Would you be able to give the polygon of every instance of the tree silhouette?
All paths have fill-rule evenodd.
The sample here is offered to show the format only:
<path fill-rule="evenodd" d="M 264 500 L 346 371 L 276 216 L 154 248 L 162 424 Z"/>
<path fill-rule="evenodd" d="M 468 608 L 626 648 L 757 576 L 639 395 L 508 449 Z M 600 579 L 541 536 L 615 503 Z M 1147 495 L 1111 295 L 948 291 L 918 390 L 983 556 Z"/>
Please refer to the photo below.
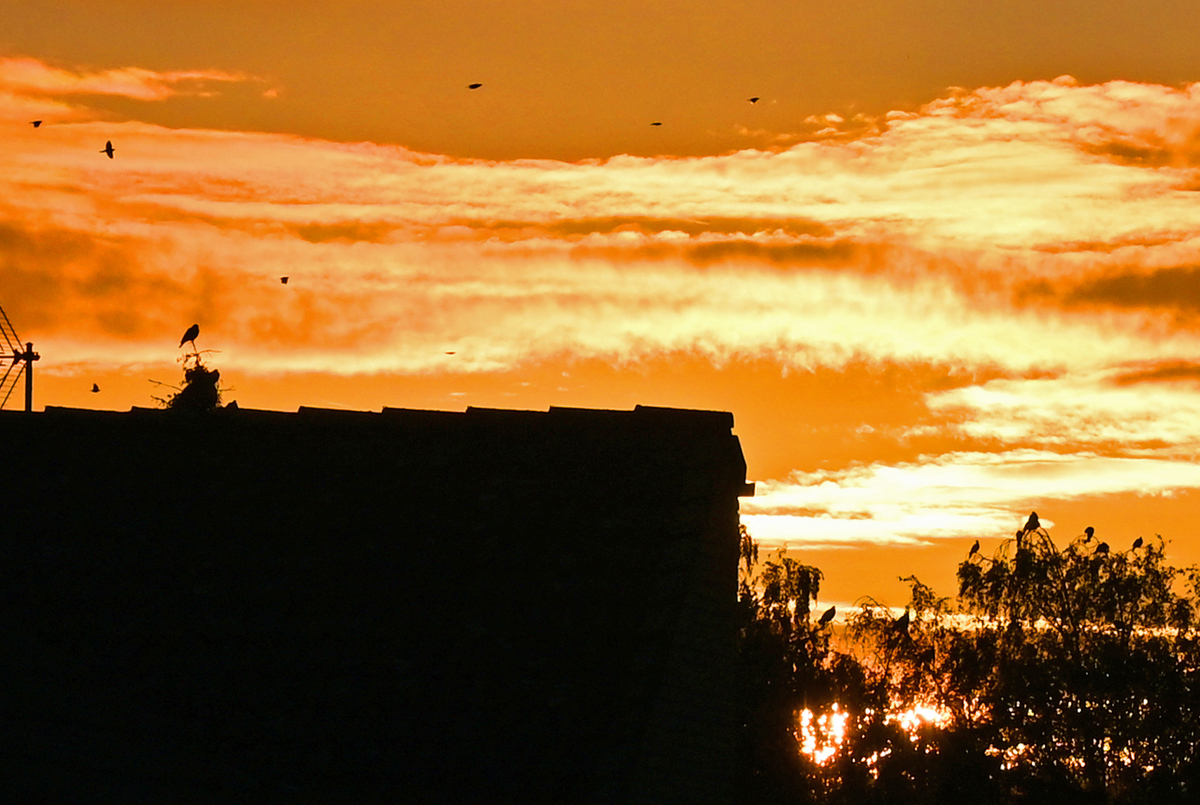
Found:
<path fill-rule="evenodd" d="M 183 359 L 184 371 L 184 381 L 182 387 L 165 399 L 157 398 L 168 409 L 176 411 L 204 412 L 213 410 L 221 406 L 221 394 L 218 384 L 220 377 L 220 370 L 210 369 L 204 364 L 198 352 L 186 354 Z"/>
<path fill-rule="evenodd" d="M 974 621 L 958 638 L 962 667 L 949 669 L 959 695 L 978 703 L 977 722 L 986 726 L 988 746 L 1003 757 L 1016 792 L 1077 791 L 1103 801 L 1141 801 L 1152 791 L 1158 800 L 1198 794 L 1195 747 L 1200 741 L 1200 724 L 1196 723 L 1200 693 L 1200 659 L 1196 636 L 1197 571 L 1177 569 L 1166 564 L 1161 537 L 1135 552 L 1097 552 L 1079 538 L 1060 551 L 1043 528 L 1026 534 L 1016 550 L 1006 542 L 991 559 L 972 556 L 958 566 L 959 602 Z M 1184 581 L 1191 593 L 1178 591 Z"/>
<path fill-rule="evenodd" d="M 838 641 L 810 617 L 821 579 L 820 571 L 781 554 L 755 572 L 758 548 L 744 532 L 740 601 L 741 800 L 748 802 L 846 803 L 1193 802 L 1200 791 L 1200 640 L 1197 635 L 1200 571 L 1169 566 L 1161 537 L 1122 552 L 1096 552 L 1090 533 L 1059 549 L 1039 522 L 1033 519 L 989 558 L 973 549 L 958 566 L 959 594 L 956 603 L 909 575 L 910 601 L 902 614 L 865 598 Z M 847 730 L 836 754 L 819 764 L 803 754 L 797 738 L 796 714 L 806 708 L 830 708 L 836 703 L 847 717 Z"/>

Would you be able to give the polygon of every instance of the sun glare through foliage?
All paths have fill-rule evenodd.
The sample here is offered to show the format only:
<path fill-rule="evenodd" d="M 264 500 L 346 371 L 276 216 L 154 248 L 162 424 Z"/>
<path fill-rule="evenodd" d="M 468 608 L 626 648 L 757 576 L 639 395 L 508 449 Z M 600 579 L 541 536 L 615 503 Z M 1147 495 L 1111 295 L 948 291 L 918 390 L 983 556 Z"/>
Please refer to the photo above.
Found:
<path fill-rule="evenodd" d="M 856 725 L 857 719 L 835 702 L 825 711 L 817 713 L 808 708 L 798 711 L 795 734 L 800 753 L 819 765 L 823 765 L 836 758 Z M 904 710 L 888 713 L 883 720 L 885 724 L 897 724 L 913 743 L 918 739 L 921 730 L 926 727 L 945 728 L 951 723 L 951 712 L 928 705 L 915 705 Z M 868 712 L 862 715 L 867 719 L 873 714 Z"/>

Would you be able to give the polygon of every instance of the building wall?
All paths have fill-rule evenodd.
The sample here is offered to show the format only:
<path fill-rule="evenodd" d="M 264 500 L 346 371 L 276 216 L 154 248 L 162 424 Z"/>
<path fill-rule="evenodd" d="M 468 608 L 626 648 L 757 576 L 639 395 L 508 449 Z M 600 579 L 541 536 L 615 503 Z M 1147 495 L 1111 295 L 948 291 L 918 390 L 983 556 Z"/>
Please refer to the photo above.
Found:
<path fill-rule="evenodd" d="M 732 779 L 732 686 L 738 495 L 744 492 L 745 465 L 728 413 L 639 408 L 629 412 L 580 410 L 431 412 L 221 411 L 197 419 L 161 411 L 0 413 L 0 486 L 12 495 L 0 531 L 0 558 L 7 577 L 0 612 L 1 753 L 15 763 L 14 791 L 61 802 L 176 801 L 183 791 L 198 802 L 331 801 L 427 801 L 724 802 Z"/>

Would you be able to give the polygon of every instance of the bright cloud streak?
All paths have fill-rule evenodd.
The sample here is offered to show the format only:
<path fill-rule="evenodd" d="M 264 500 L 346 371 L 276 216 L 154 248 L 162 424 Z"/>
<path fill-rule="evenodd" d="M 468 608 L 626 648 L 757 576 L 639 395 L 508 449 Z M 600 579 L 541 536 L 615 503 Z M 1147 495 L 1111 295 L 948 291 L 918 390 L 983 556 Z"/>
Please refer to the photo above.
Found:
<path fill-rule="evenodd" d="M 198 94 L 206 91 L 198 87 L 213 82 L 239 82 L 248 80 L 245 75 L 214 70 L 157 71 L 134 67 L 96 71 L 74 71 L 52 66 L 33 58 L 0 58 L 0 91 L 20 96 L 113 95 L 147 101 L 160 101 L 179 94 Z"/>
<path fill-rule="evenodd" d="M 1061 454 L 1035 450 L 1018 450 L 999 453 L 951 453 L 917 462 L 894 465 L 875 464 L 836 471 L 796 472 L 788 480 L 758 482 L 755 497 L 742 501 L 743 521 L 762 544 L 819 547 L 870 544 L 915 544 L 936 538 L 995 537 L 1009 535 L 1033 506 L 1044 499 L 1071 499 L 1132 492 L 1142 495 L 1169 495 L 1180 490 L 1200 488 L 1200 463 L 1182 459 L 1109 457 L 1089 453 Z"/>
<path fill-rule="evenodd" d="M 679 349 L 725 354 L 770 354 L 793 366 L 836 365 L 853 358 L 1029 368 L 1104 367 L 1120 360 L 1185 360 L 1199 348 L 1198 334 L 1145 309 L 1094 311 L 1012 305 L 1020 281 L 1081 276 L 1094 266 L 1113 271 L 1112 258 L 1081 259 L 1072 244 L 1157 232 L 1172 261 L 1200 258 L 1200 209 L 1192 202 L 1190 166 L 1148 167 L 1100 154 L 1103 143 L 1145 139 L 1156 120 L 1200 120 L 1196 91 L 1138 86 L 1142 115 L 1128 113 L 1099 128 L 1100 110 L 1130 105 L 1128 84 L 1076 88 L 1063 80 L 981 91 L 930 104 L 920 115 L 896 116 L 880 136 L 694 159 L 619 158 L 573 164 L 534 160 L 503 163 L 448 159 L 389 146 L 316 142 L 288 136 L 164 129 L 137 123 L 82 123 L 22 134 L 20 147 L 3 156 L 11 253 L 25 244 L 47 292 L 34 321 L 60 353 L 85 362 L 148 360 L 145 337 L 168 326 L 149 314 L 116 328 L 101 312 L 112 305 L 147 307 L 135 296 L 152 293 L 164 319 L 179 320 L 171 298 L 221 326 L 229 362 L 271 370 L 436 371 L 445 343 L 469 347 L 460 366 L 487 370 L 559 353 L 620 359 Z M 73 92 L 69 87 L 125 84 L 69 83 L 59 70 L 26 60 L 7 60 L 0 69 L 9 85 Z M 234 79 L 200 72 L 162 74 L 152 80 L 133 69 L 127 86 L 169 86 L 183 78 Z M 83 250 L 66 261 L 35 244 L 77 238 Z M 97 158 L 91 145 L 112 138 L 119 160 Z M 270 283 L 285 270 L 299 279 L 286 296 Z M 1160 136 L 1155 147 L 1186 153 L 1186 142 Z"/>
<path fill-rule="evenodd" d="M 1200 447 L 1200 400 L 1195 381 L 1184 376 L 1174 381 L 1120 382 L 1139 373 L 1126 369 L 1114 369 L 1092 374 L 1033 379 L 997 379 L 980 386 L 972 386 L 929 395 L 928 403 L 935 412 L 960 420 L 955 427 L 972 438 L 1051 445 L 1094 445 L 1124 451 L 1140 448 L 1169 448 L 1190 453 Z"/>

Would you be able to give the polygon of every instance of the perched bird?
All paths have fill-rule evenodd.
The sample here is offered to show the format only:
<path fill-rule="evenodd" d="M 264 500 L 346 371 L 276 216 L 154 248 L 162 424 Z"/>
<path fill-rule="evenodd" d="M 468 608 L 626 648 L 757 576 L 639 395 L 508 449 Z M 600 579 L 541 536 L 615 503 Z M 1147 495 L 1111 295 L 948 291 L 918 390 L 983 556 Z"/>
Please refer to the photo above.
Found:
<path fill-rule="evenodd" d="M 892 628 L 897 633 L 907 635 L 910 622 L 910 612 L 906 609 L 903 615 L 895 621 Z"/>
<path fill-rule="evenodd" d="M 818 626 L 824 626 L 831 622 L 836 614 L 836 606 L 831 606 L 823 613 L 818 622 Z"/>
<path fill-rule="evenodd" d="M 35 128 L 39 128 L 42 123 L 43 122 L 40 120 L 34 120 L 36 121 L 31 121 L 31 125 Z"/>
<path fill-rule="evenodd" d="M 652 126 L 660 126 L 663 124 L 659 121 L 655 121 L 650 124 Z"/>
<path fill-rule="evenodd" d="M 968 558 L 978 553 L 980 549 L 980 544 L 978 540 L 975 540 L 968 554 Z"/>
<path fill-rule="evenodd" d="M 1092 526 L 1087 526 L 1084 530 L 1086 537 L 1084 541 L 1085 543 L 1089 542 L 1093 539 L 1095 530 Z"/>
<path fill-rule="evenodd" d="M 97 384 L 93 383 L 91 390 L 92 393 L 98 393 L 100 390 Z"/>
<path fill-rule="evenodd" d="M 106 154 L 110 159 L 114 158 L 114 148 L 111 141 L 106 141 L 106 147 L 99 152 Z"/>
<path fill-rule="evenodd" d="M 1104 542 L 1100 542 L 1094 550 L 1094 554 L 1099 555 L 1107 555 L 1109 552 L 1109 548 L 1108 544 Z"/>
<path fill-rule="evenodd" d="M 470 83 L 467 88 L 473 90 L 477 89 L 481 87 L 482 87 L 482 83 Z"/>
<path fill-rule="evenodd" d="M 1040 527 L 1039 519 L 1036 511 L 1032 511 L 1025 525 L 1023 530 L 1028 533 L 1038 530 Z"/>
<path fill-rule="evenodd" d="M 180 342 L 179 347 L 181 348 L 185 343 L 192 342 L 193 346 L 195 346 L 194 341 L 197 336 L 198 338 L 199 330 L 199 324 L 194 324 L 187 329 Z"/>
<path fill-rule="evenodd" d="M 754 104 L 761 99 L 757 96 L 748 99 L 748 101 L 752 104 Z"/>
<path fill-rule="evenodd" d="M 1143 546 L 1144 542 L 1143 538 L 1140 536 L 1136 538 L 1132 545 L 1132 550 L 1136 550 L 1135 551 Z"/>
<path fill-rule="evenodd" d="M 284 277 L 280 277 L 280 282 L 285 285 L 288 284 L 289 278 L 288 276 L 282 276 Z"/>

